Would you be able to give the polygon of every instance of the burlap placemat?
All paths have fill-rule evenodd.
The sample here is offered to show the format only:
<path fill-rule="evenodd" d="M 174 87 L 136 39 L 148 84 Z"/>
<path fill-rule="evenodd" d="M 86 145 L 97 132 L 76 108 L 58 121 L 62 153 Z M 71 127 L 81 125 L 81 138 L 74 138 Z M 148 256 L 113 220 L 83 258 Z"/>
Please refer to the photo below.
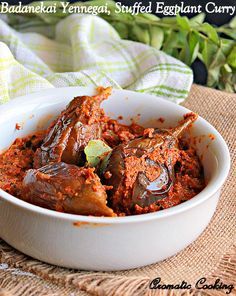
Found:
<path fill-rule="evenodd" d="M 30 258 L 16 251 L 0 240 L 0 289 L 0 296 L 5 295 L 77 295 L 81 296 L 90 295 L 105 295 L 109 296 L 132 295 L 194 295 L 216 295 L 225 295 L 226 290 L 198 290 L 194 288 L 195 282 L 202 277 L 207 277 L 207 283 L 214 283 L 218 277 L 226 284 L 236 284 L 236 248 L 235 243 L 236 215 L 235 165 L 236 151 L 236 95 L 217 91 L 207 88 L 193 85 L 190 95 L 184 105 L 204 117 L 219 130 L 227 142 L 231 151 L 232 166 L 230 175 L 225 185 L 215 214 L 210 224 L 204 232 L 197 240 L 184 250 L 171 258 L 159 263 L 133 270 L 118 272 L 88 272 L 65 269 L 45 264 Z M 149 290 L 150 280 L 160 276 L 164 284 L 177 284 L 185 281 L 192 284 L 193 288 L 187 291 Z M 230 295 L 236 294 L 235 288 Z"/>

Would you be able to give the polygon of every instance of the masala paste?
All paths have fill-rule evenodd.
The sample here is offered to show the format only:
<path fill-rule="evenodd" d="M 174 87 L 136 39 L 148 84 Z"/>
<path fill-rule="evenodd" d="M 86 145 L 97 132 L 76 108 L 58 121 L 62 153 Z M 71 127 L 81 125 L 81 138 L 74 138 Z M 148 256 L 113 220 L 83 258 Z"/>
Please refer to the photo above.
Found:
<path fill-rule="evenodd" d="M 180 121 L 178 126 L 169 129 L 145 128 L 137 124 L 125 125 L 116 120 L 109 118 L 100 107 L 100 103 L 110 95 L 111 89 L 98 88 L 98 95 L 92 97 L 86 96 L 74 98 L 63 112 L 52 123 L 47 130 L 34 133 L 23 138 L 17 138 L 11 146 L 0 155 L 0 188 L 18 198 L 33 204 L 56 211 L 85 215 L 102 216 L 121 216 L 143 214 L 170 208 L 190 199 L 199 193 L 205 186 L 203 167 L 194 147 L 190 145 L 191 141 L 181 135 L 189 129 L 198 116 L 193 113 L 189 113 Z M 103 155 L 99 163 L 92 167 L 88 165 L 84 149 L 90 140 L 100 140 L 110 147 L 110 151 Z"/>

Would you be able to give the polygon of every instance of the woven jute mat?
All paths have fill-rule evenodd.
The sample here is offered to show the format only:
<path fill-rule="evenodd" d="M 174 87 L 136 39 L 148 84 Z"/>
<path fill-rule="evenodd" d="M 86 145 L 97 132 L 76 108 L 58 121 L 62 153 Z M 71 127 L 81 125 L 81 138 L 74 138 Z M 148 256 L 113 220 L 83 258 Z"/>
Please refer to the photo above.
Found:
<path fill-rule="evenodd" d="M 236 95 L 217 91 L 207 88 L 193 85 L 189 97 L 183 105 L 199 114 L 211 123 L 223 136 L 230 148 L 232 161 L 231 172 L 225 185 L 216 212 L 209 225 L 202 235 L 193 243 L 181 252 L 165 261 L 141 268 L 132 270 L 117 272 L 88 272 L 65 269 L 49 265 L 30 258 L 18 252 L 0 240 L 0 296 L 7 295 L 77 295 L 81 296 L 92 295 L 118 296 L 123 295 L 131 296 L 156 295 L 226 295 L 227 289 L 218 290 L 214 289 L 200 290 L 195 288 L 196 280 L 206 276 L 208 284 L 213 284 L 218 278 L 226 285 L 236 285 L 236 248 L 235 244 L 236 214 L 235 166 L 236 150 Z M 150 281 L 159 276 L 164 284 L 178 284 L 184 280 L 192 285 L 192 290 L 149 290 Z M 230 295 L 236 295 L 236 291 L 234 288 Z"/>

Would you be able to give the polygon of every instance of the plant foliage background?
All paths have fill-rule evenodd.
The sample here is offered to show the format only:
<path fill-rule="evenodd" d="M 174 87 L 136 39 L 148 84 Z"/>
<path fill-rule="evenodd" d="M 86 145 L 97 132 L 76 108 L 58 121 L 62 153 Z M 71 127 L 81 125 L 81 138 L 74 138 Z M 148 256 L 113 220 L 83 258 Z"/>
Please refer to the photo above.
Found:
<path fill-rule="evenodd" d="M 107 2 L 111 15 L 102 14 L 98 15 L 109 22 L 118 32 L 122 38 L 136 41 L 144 43 L 159 49 L 191 66 L 196 60 L 200 60 L 205 66 L 207 73 L 207 86 L 231 92 L 236 92 L 236 16 L 227 24 L 219 27 L 215 27 L 204 21 L 205 19 L 205 14 L 200 14 L 190 19 L 185 16 L 167 17 L 159 18 L 152 14 L 144 14 L 132 15 L 129 13 L 115 13 L 115 2 L 111 0 L 95 0 L 93 1 L 77 2 L 70 5 L 76 6 L 85 5 L 92 6 L 104 5 Z M 61 1 L 57 1 L 57 14 L 38 14 L 34 15 L 30 14 L 24 15 L 23 21 L 19 17 L 17 20 L 9 15 L 11 25 L 18 30 L 24 28 L 24 22 L 32 20 L 32 26 L 43 24 L 47 24 L 51 27 L 68 14 L 62 13 Z M 51 1 L 44 1 L 44 5 L 51 5 Z M 34 2 L 29 5 L 39 5 L 39 2 Z"/>

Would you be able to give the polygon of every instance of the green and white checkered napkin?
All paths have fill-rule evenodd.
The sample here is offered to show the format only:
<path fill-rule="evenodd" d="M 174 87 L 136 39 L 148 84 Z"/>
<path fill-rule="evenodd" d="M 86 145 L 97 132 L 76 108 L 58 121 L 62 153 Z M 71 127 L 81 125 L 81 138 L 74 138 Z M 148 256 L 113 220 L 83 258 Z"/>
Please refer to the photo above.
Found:
<path fill-rule="evenodd" d="M 192 83 L 192 71 L 181 62 L 149 46 L 136 42 L 122 40 L 114 29 L 106 21 L 96 16 L 79 14 L 69 16 L 56 24 L 52 39 L 47 37 L 50 27 L 46 24 L 38 28 L 26 22 L 18 32 L 9 26 L 7 17 L 2 15 L 0 19 L 0 101 L 4 102 L 15 97 L 53 87 L 101 85 L 106 86 L 111 85 L 116 88 L 120 87 L 141 92 L 147 92 L 179 103 L 185 99 Z"/>

